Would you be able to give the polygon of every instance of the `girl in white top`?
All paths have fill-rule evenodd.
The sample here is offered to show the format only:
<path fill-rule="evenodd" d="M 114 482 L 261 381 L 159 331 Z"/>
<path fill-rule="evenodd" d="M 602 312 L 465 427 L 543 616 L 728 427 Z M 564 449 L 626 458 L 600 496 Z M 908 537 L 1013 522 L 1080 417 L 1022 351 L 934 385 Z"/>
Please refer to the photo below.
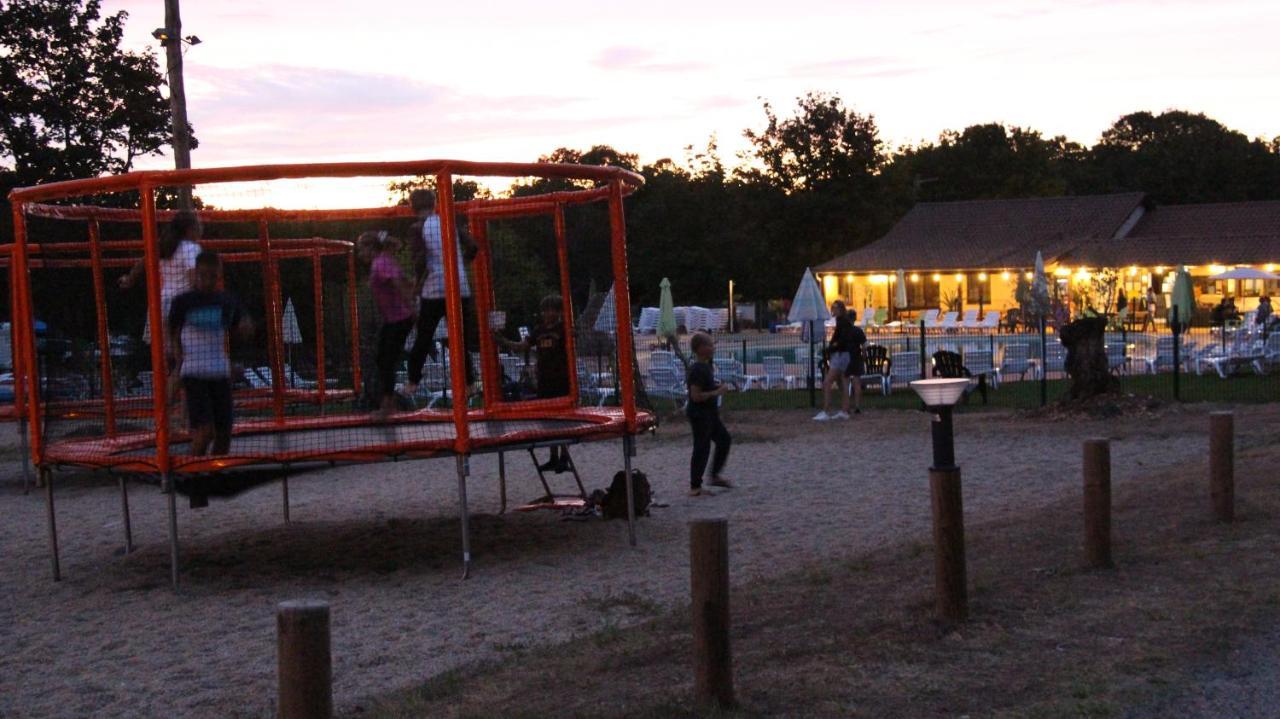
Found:
<path fill-rule="evenodd" d="M 198 243 L 202 232 L 202 227 L 197 215 L 190 211 L 180 211 L 174 215 L 167 230 L 160 239 L 158 247 L 161 284 L 160 288 L 162 316 L 167 324 L 170 308 L 175 297 L 192 289 L 194 270 L 201 247 Z M 145 274 L 144 262 L 140 260 L 131 268 L 130 272 L 119 279 L 119 286 L 123 289 L 131 289 Z"/>

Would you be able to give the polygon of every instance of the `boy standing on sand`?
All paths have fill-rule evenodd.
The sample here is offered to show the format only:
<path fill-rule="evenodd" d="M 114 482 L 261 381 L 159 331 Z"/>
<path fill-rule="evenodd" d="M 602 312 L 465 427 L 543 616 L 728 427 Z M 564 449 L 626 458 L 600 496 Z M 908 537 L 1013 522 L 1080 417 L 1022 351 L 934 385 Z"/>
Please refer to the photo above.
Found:
<path fill-rule="evenodd" d="M 688 400 L 686 411 L 693 434 L 693 451 L 691 459 L 691 487 L 689 495 L 693 497 L 711 495 L 701 485 L 713 441 L 715 446 L 710 485 L 718 487 L 732 488 L 732 483 L 721 475 L 730 450 L 731 438 L 718 414 L 718 399 L 733 389 L 730 383 L 719 383 L 715 380 L 713 362 L 715 343 L 712 337 L 704 333 L 695 333 L 689 342 L 696 361 L 691 366 L 687 376 Z"/>

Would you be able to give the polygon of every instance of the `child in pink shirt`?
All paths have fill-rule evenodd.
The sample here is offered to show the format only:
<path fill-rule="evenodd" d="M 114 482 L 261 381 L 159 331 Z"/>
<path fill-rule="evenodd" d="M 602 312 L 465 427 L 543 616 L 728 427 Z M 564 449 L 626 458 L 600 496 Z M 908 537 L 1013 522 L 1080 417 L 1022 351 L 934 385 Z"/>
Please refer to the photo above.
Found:
<path fill-rule="evenodd" d="M 381 418 L 385 418 L 396 409 L 395 388 L 395 375 L 403 353 L 405 343 L 414 323 L 413 299 L 414 291 L 413 284 L 404 274 L 394 255 L 400 242 L 383 231 L 362 233 L 357 242 L 357 250 L 360 260 L 370 266 L 369 285 L 381 319 L 377 340 L 376 361 L 379 399 L 379 407 L 374 413 Z"/>

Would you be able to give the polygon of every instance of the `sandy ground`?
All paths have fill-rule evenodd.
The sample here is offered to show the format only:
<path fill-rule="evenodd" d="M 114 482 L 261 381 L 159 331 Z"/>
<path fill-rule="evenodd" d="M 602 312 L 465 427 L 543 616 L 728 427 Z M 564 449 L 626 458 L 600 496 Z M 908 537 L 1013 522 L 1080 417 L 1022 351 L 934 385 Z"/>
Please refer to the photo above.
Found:
<path fill-rule="evenodd" d="M 332 603 L 334 687 L 339 710 L 351 713 L 367 699 L 466 662 L 641 619 L 650 610 L 684 601 L 688 590 L 687 521 L 700 515 L 729 517 L 734 582 L 765 581 L 801 564 L 901 541 L 929 542 L 928 417 L 918 412 L 877 411 L 844 423 L 813 425 L 807 412 L 751 412 L 726 417 L 737 440 L 729 467 L 740 486 L 711 498 L 686 498 L 688 433 L 678 420 L 641 441 L 636 466 L 650 475 L 659 501 L 670 503 L 639 524 L 639 547 L 628 548 L 625 522 L 566 522 L 551 513 L 497 515 L 496 457 L 473 458 L 470 486 L 475 564 L 472 578 L 462 582 L 454 463 L 440 460 L 336 468 L 292 478 L 292 526 L 283 525 L 278 482 L 194 511 L 179 503 L 184 588 L 179 595 L 169 591 L 164 497 L 152 485 L 131 485 L 135 553 L 122 556 L 119 494 L 111 478 L 60 475 L 56 487 L 64 581 L 51 582 L 43 493 L 24 495 L 13 449 L 0 451 L 0 716 L 271 716 L 275 690 L 275 604 L 286 599 L 317 597 Z M 969 523 L 1004 520 L 1079 491 L 1080 439 L 1111 437 L 1116 488 L 1146 482 L 1155 469 L 1178 466 L 1203 473 L 1207 446 L 1207 407 L 1169 409 L 1159 416 L 1113 420 L 1030 420 L 1020 415 L 978 414 L 957 417 L 957 456 L 964 469 L 966 514 Z M 587 445 L 574 451 L 589 487 L 603 487 L 622 464 L 620 442 Z M 1238 446 L 1274 442 L 1280 407 L 1238 409 Z M 535 498 L 540 490 L 526 457 L 510 460 L 512 498 Z"/>

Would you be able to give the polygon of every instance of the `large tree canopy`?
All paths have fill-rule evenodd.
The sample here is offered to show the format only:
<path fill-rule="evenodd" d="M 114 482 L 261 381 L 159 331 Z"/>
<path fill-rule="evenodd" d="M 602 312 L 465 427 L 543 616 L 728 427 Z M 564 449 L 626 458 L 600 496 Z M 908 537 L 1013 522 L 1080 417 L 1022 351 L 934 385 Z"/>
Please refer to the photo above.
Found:
<path fill-rule="evenodd" d="M 583 150 L 561 147 L 541 157 L 540 161 L 616 165 L 643 173 L 647 184 L 626 202 L 632 300 L 651 305 L 658 301 L 660 279 L 670 278 L 678 304 L 722 305 L 730 278 L 745 300 L 789 297 L 804 267 L 828 260 L 883 235 L 915 202 L 1028 197 L 1144 190 L 1163 203 L 1280 198 L 1280 140 L 1251 140 L 1202 115 L 1178 111 L 1125 114 L 1091 147 L 1027 128 L 991 123 L 942 132 L 936 141 L 888 152 L 882 145 L 874 119 L 850 110 L 834 95 L 812 93 L 799 98 L 788 115 L 765 103 L 763 127 L 743 131 L 752 145 L 738 168 L 725 168 L 713 137 L 703 150 L 688 146 L 684 160 L 662 159 L 641 167 L 636 155 L 602 144 Z M 589 282 L 604 290 L 611 279 L 607 216 L 602 205 L 592 204 L 567 214 L 574 295 L 582 302 Z M 549 219 L 505 222 L 507 251 L 554 268 Z M 565 180 L 534 180 L 513 185 L 507 192 L 517 196 L 571 187 Z M 553 284 L 554 271 L 548 271 L 529 286 Z"/>
<path fill-rule="evenodd" d="M 1276 148 L 1260 139 L 1253 140 L 1202 114 L 1171 110 L 1157 115 L 1147 112 L 1136 112 L 1123 116 L 1102 134 L 1101 140 L 1093 149 L 1093 157 L 1099 179 L 1098 191 L 1139 190 L 1151 194 L 1156 201 L 1169 203 L 1210 202 L 1274 198 L 1279 196 Z"/>
<path fill-rule="evenodd" d="M 123 11 L 101 18 L 99 0 L 7 0 L 0 5 L 0 141 L 0 163 L 9 174 L 7 185 L 23 185 L 129 171 L 137 157 L 160 153 L 171 137 L 169 108 L 159 89 L 165 80 L 153 56 L 122 50 L 121 43 L 127 13 Z"/>

